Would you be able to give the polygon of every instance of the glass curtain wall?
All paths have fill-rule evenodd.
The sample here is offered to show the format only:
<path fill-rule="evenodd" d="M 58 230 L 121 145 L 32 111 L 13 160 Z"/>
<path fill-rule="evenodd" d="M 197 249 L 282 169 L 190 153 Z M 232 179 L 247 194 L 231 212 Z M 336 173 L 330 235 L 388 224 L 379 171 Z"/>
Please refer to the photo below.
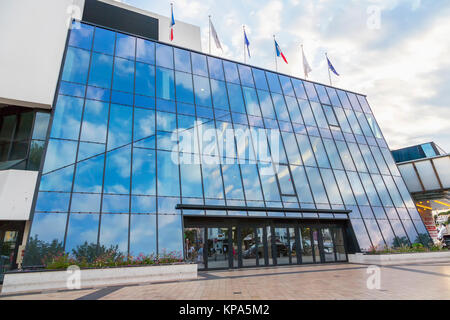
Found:
<path fill-rule="evenodd" d="M 123 254 L 158 253 L 173 251 L 183 253 L 182 215 L 213 215 L 268 216 L 274 213 L 244 211 L 181 211 L 174 208 L 179 203 L 229 206 L 340 209 L 352 210 L 350 218 L 361 249 L 366 250 L 373 246 L 390 246 L 396 241 L 411 243 L 420 241 L 427 232 L 409 194 L 404 191 L 404 183 L 364 96 L 286 76 L 82 23 L 80 28 L 71 30 L 54 108 L 53 121 L 32 225 L 30 243 L 38 244 L 44 252 L 50 243 L 59 250 L 75 254 L 85 246 L 104 249 L 113 248 Z M 323 218 L 313 214 L 298 214 L 298 218 Z M 308 250 L 306 241 L 303 250 Z"/>

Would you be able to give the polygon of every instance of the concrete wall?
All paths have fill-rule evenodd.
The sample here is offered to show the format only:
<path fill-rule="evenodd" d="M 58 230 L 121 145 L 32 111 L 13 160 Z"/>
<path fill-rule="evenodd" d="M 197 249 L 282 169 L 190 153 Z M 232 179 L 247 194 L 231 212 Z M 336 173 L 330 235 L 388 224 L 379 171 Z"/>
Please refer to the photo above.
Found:
<path fill-rule="evenodd" d="M 8 170 L 4 171 L 0 171 L 0 220 L 4 220 L 25 221 L 29 220 L 31 207 L 35 188 L 38 174 L 38 171 Z"/>
<path fill-rule="evenodd" d="M 77 15 L 77 7 L 81 9 L 81 14 L 85 0 L 3 0 L 0 3 L 0 41 L 1 45 L 0 56 L 0 68 L 2 76 L 0 78 L 0 103 L 19 105 L 29 107 L 51 108 L 56 87 L 68 29 L 68 22 L 73 13 Z"/>
<path fill-rule="evenodd" d="M 198 51 L 202 51 L 201 44 L 201 35 L 199 27 L 191 24 L 181 22 L 177 20 L 174 29 L 174 40 L 171 42 L 169 38 L 170 32 L 170 18 L 153 13 L 122 3 L 112 0 L 100 0 L 100 1 L 143 14 L 148 16 L 153 17 L 159 20 L 159 41 L 164 42 L 183 47 Z"/>

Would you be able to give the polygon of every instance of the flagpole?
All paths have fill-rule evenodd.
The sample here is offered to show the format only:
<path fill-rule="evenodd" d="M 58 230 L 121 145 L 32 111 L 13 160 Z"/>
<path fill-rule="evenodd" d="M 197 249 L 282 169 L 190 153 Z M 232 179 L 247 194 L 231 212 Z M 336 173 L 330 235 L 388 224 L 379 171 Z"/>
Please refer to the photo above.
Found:
<path fill-rule="evenodd" d="M 332 85 L 332 81 L 331 77 L 330 68 L 328 61 L 329 61 L 328 59 L 327 52 L 325 52 L 326 59 L 327 61 L 326 60 L 327 65 L 329 78 L 330 84 L 331 87 Z"/>
<path fill-rule="evenodd" d="M 209 21 L 209 54 L 211 54 L 211 15 L 208 15 Z"/>
<path fill-rule="evenodd" d="M 305 65 L 304 60 L 305 62 L 304 51 L 303 44 L 301 44 L 302 56 L 302 61 L 304 72 L 305 79 L 307 78 L 307 74 L 306 72 Z"/>
<path fill-rule="evenodd" d="M 243 42 L 244 44 L 243 49 L 244 59 L 244 63 L 246 63 L 246 58 L 245 45 L 246 47 L 245 38 L 245 25 L 243 25 Z"/>
<path fill-rule="evenodd" d="M 278 72 L 277 61 L 277 54 L 276 49 L 277 51 L 275 44 L 276 39 L 275 41 L 275 35 L 273 35 L 274 40 L 275 54 L 275 58 L 276 72 Z"/>

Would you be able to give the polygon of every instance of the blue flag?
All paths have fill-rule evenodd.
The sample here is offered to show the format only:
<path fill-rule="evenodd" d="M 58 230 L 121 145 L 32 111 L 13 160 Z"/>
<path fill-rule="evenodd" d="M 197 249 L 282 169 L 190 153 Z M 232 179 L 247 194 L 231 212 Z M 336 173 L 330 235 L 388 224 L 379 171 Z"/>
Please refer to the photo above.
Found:
<path fill-rule="evenodd" d="M 336 70 L 333 66 L 329 59 L 328 58 L 327 56 L 327 60 L 329 68 L 335 75 L 340 76 Z"/>
<path fill-rule="evenodd" d="M 246 34 L 245 29 L 244 30 L 244 36 L 245 44 L 247 47 L 248 55 L 251 59 L 251 57 L 249 49 L 250 42 L 249 41 Z"/>

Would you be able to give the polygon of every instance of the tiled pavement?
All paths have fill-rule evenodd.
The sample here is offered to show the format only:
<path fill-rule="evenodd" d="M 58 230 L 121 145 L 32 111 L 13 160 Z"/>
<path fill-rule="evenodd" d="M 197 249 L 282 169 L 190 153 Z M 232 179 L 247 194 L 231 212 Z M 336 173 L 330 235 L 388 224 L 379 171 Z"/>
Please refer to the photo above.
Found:
<path fill-rule="evenodd" d="M 199 280 L 176 282 L 158 283 L 68 291 L 10 296 L 0 296 L 0 299 L 97 299 L 105 300 L 130 299 L 148 299 L 152 300 L 163 299 L 217 299 L 222 300 L 253 299 L 279 299 L 283 300 L 318 299 L 422 299 L 426 300 L 443 299 L 450 300 L 450 263 L 443 263 L 405 265 L 381 267 L 381 288 L 372 290 L 367 288 L 367 266 L 355 264 L 337 264 L 290 266 L 283 267 L 248 269 L 199 272 Z"/>

